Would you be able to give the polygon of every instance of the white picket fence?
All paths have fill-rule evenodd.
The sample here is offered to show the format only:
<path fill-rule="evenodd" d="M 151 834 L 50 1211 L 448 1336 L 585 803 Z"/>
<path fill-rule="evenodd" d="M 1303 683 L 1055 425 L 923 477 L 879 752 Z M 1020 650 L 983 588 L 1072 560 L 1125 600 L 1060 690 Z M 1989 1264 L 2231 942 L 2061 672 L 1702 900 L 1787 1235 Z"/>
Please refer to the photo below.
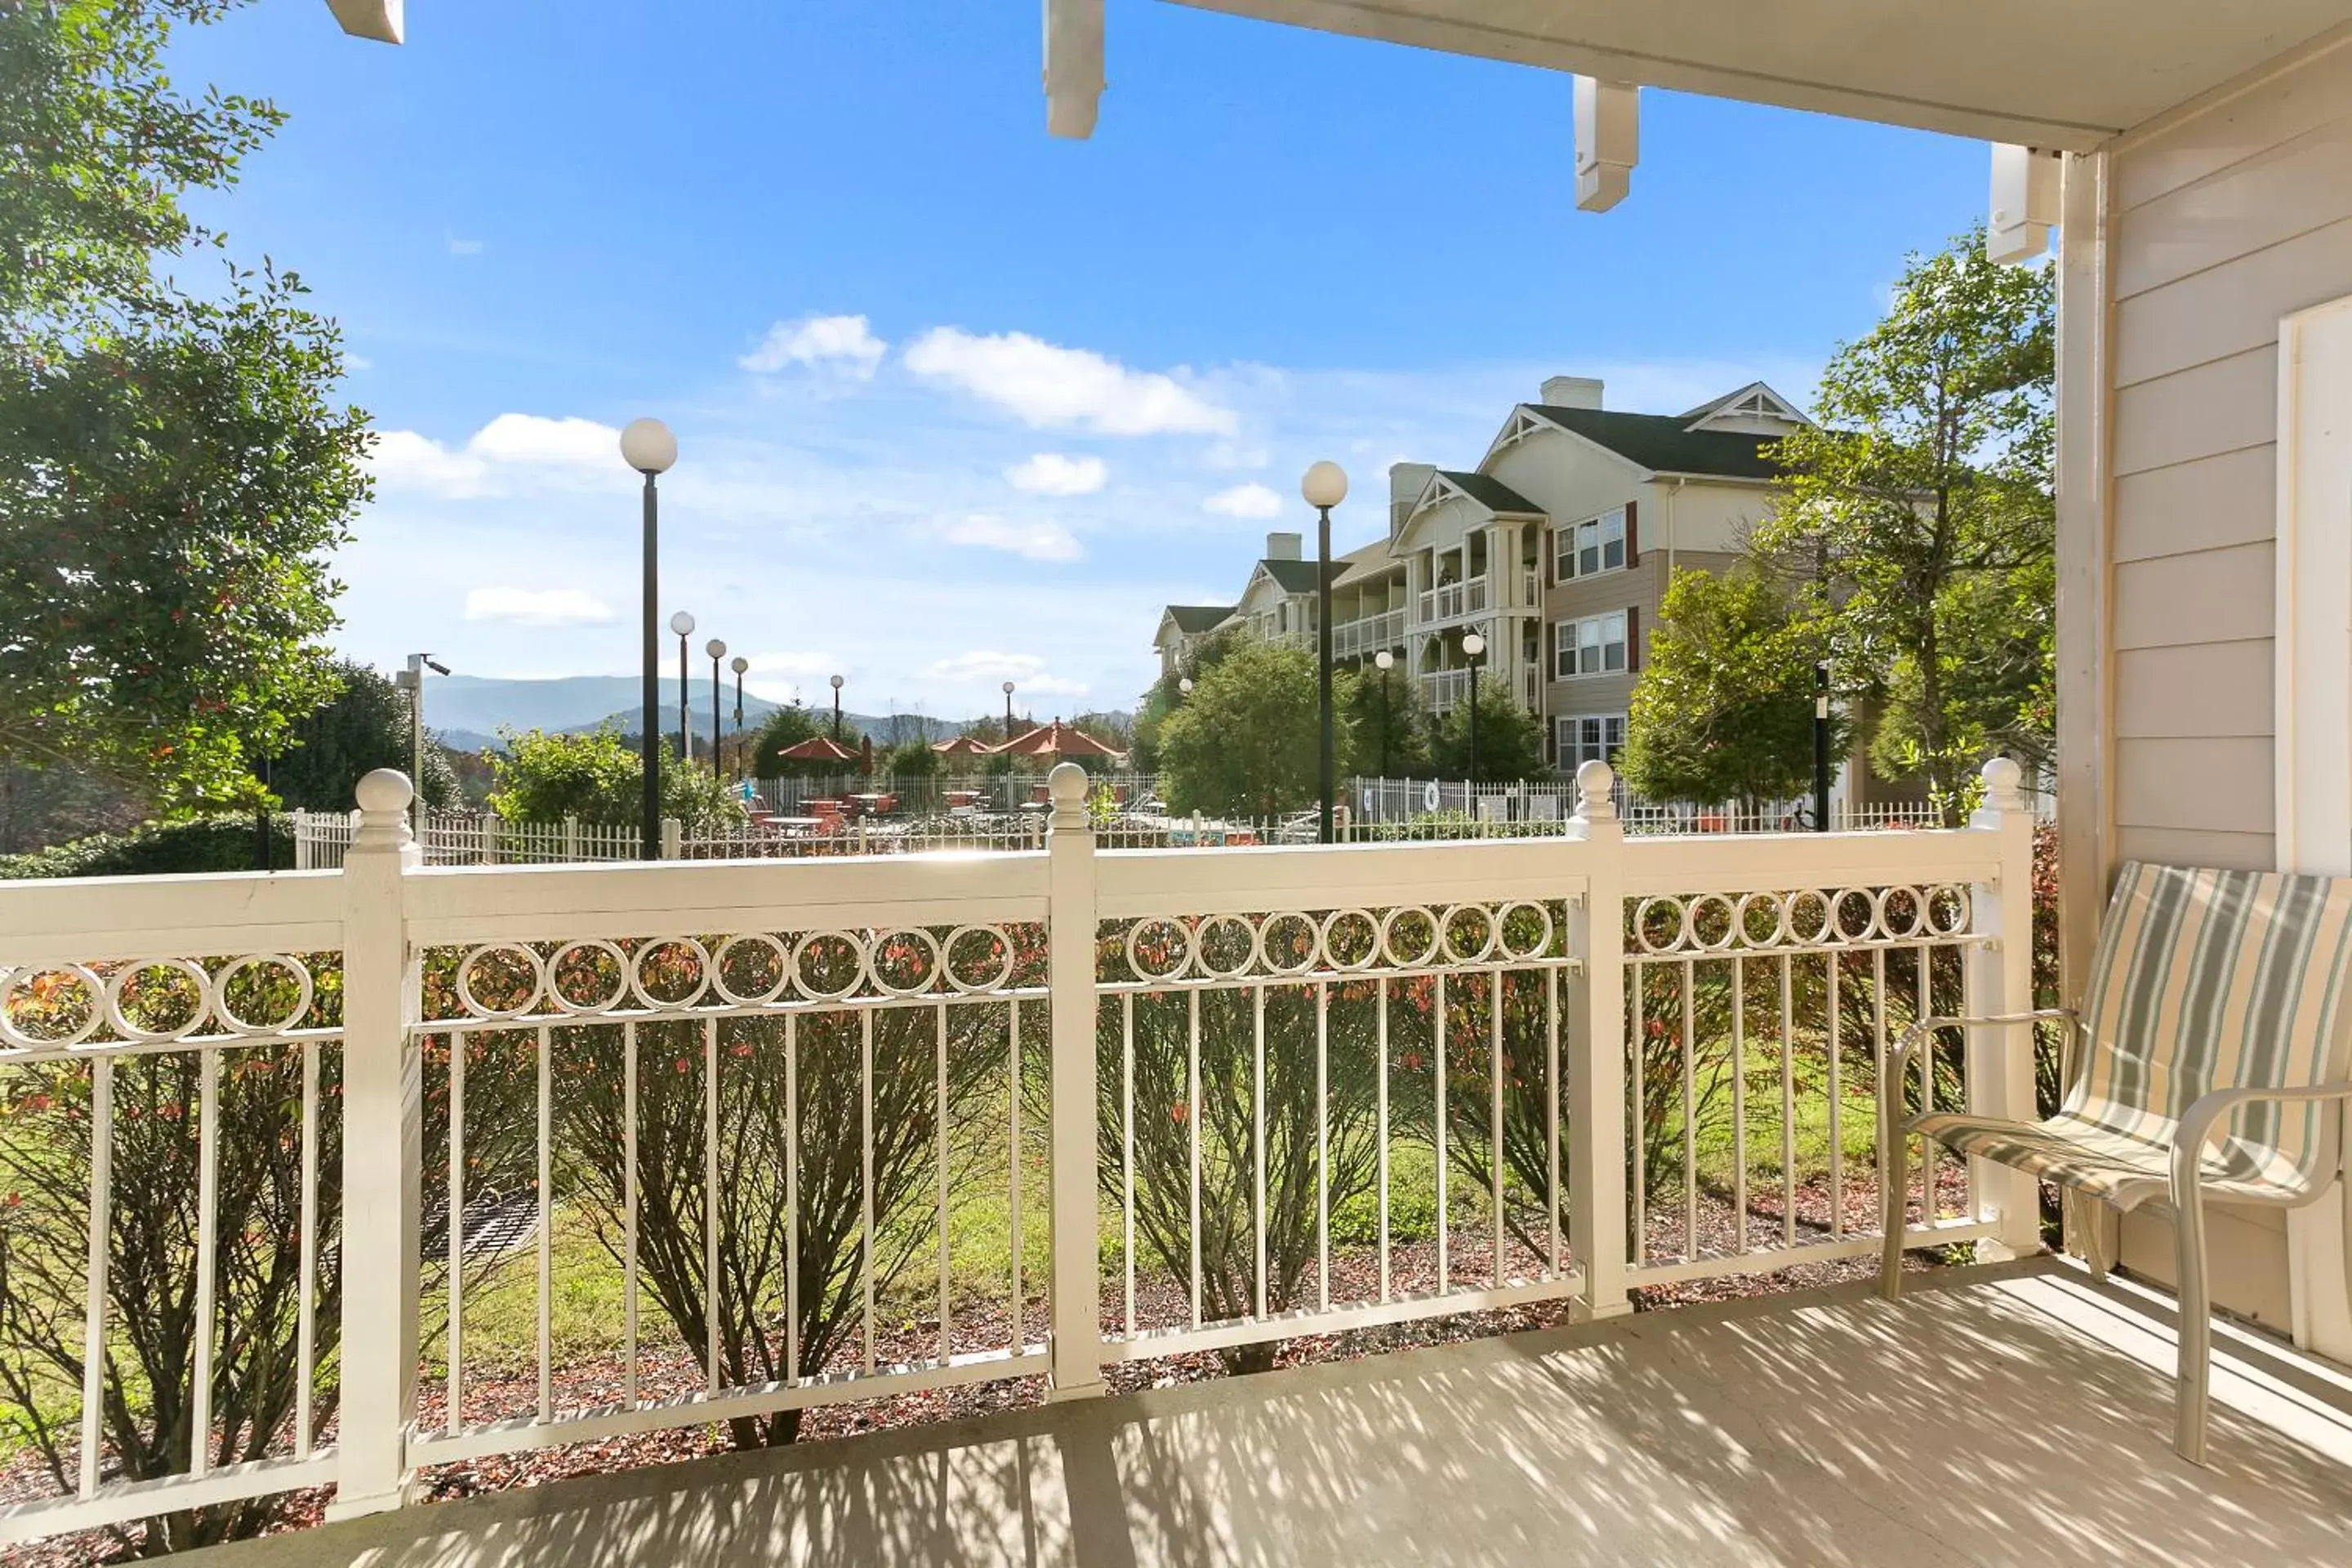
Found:
<path fill-rule="evenodd" d="M 1847 1152 L 1891 1030 L 1918 1013 L 2015 1014 L 2031 1005 L 2031 815 L 2000 761 L 1969 830 L 1789 836 L 1627 836 L 1603 765 L 1588 763 L 1567 831 L 1535 840 L 1121 852 L 1097 841 L 1076 769 L 1060 770 L 1044 847 L 1023 852 L 595 866 L 431 866 L 409 835 L 405 779 L 372 773 L 340 869 L 0 885 L 0 1097 L 16 1109 L 0 1155 L 40 1178 L 6 1220 L 12 1264 L 77 1282 L 54 1356 L 80 1384 L 56 1390 L 58 1495 L 0 1508 L 0 1544 L 319 1485 L 343 1515 L 402 1507 L 419 1466 L 1041 1373 L 1058 1397 L 1100 1389 L 1104 1364 L 1549 1299 L 1613 1317 L 1637 1286 L 1864 1255 L 1877 1246 L 1867 1159 Z M 2036 1244 L 2034 1188 L 2005 1171 L 1929 1161 L 1906 1226 L 1914 1244 Z M 582 1259 L 551 1239 L 583 1205 L 621 1261 L 605 1392 L 583 1403 L 557 1359 L 551 1316 Z M 1924 1054 L 1918 1094 L 2000 1117 L 2032 1113 L 2031 1056 L 1989 1030 Z M 195 1441 L 131 1460 L 121 1424 L 156 1419 L 155 1353 L 122 1326 L 184 1286 L 195 1305 L 169 1394 Z M 535 1302 L 536 1341 L 486 1366 L 473 1349 L 492 1285 Z M 958 1281 L 949 1215 L 988 1226 L 996 1279 Z M 292 1364 L 292 1403 L 231 1431 L 224 1409 L 253 1410 L 245 1379 Z M 1732 1152 L 1702 1146 L 1701 1121 L 1728 1096 Z M 158 1090 L 184 1083 L 188 1110 L 159 1121 Z M 1827 1097 L 1827 1168 L 1806 1163 Z M 159 1257 L 125 1252 L 130 1235 L 174 1238 Z"/>

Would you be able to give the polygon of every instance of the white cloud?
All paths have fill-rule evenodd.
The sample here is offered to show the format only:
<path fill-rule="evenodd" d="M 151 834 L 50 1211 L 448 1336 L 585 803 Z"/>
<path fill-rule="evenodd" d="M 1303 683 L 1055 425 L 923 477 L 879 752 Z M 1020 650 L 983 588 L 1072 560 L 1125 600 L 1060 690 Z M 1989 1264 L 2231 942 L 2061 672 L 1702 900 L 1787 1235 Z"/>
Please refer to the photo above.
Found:
<path fill-rule="evenodd" d="M 871 378 L 887 352 L 887 344 L 871 332 L 866 316 L 861 315 L 812 316 L 772 324 L 758 347 L 737 361 L 740 368 L 758 374 L 774 374 L 792 364 L 835 370 L 862 379 Z"/>
<path fill-rule="evenodd" d="M 830 674 L 842 668 L 842 661 L 831 653 L 820 651 L 770 651 L 747 655 L 752 673 L 803 677 Z"/>
<path fill-rule="evenodd" d="M 1034 427 L 1087 427 L 1107 435 L 1200 434 L 1232 435 L 1237 428 L 1236 416 L 1168 374 L 1133 370 L 1092 351 L 1062 347 L 1020 332 L 982 336 L 944 326 L 929 331 L 908 346 L 903 362 L 917 376 L 949 384 L 1009 411 Z"/>
<path fill-rule="evenodd" d="M 1103 489 L 1108 478 L 1107 465 L 1099 458 L 1092 457 L 1074 458 L 1049 452 L 1036 454 L 1004 471 L 1004 477 L 1015 489 L 1031 493 L 1063 496 L 1090 495 Z"/>
<path fill-rule="evenodd" d="M 344 357 L 344 362 L 347 371 L 362 372 L 374 369 L 374 362 L 359 354 L 347 353 Z"/>
<path fill-rule="evenodd" d="M 617 619 L 611 606 L 584 590 L 568 588 L 530 589 L 499 586 L 470 589 L 465 596 L 464 618 L 468 621 L 499 622 L 524 626 L 551 627 L 607 625 Z"/>
<path fill-rule="evenodd" d="M 1283 510 L 1283 501 L 1276 492 L 1263 484 L 1244 483 L 1215 493 L 1204 500 L 1203 508 L 1208 511 L 1236 519 L 1264 521 L 1279 517 Z"/>
<path fill-rule="evenodd" d="M 923 672 L 928 679 L 954 686 L 982 685 L 993 687 L 1010 679 L 1017 687 L 1016 695 L 1059 696 L 1084 696 L 1089 688 L 1083 682 L 1045 673 L 1045 661 L 1035 655 L 1006 653 L 990 650 L 974 650 L 932 662 Z"/>
<path fill-rule="evenodd" d="M 457 449 L 446 447 L 416 432 L 398 429 L 379 431 L 372 460 L 376 479 L 388 489 L 421 490 L 453 500 L 499 493 L 501 469 L 531 470 L 530 482 L 544 485 L 551 470 L 572 470 L 610 475 L 621 472 L 617 429 L 588 419 L 507 413 L 496 416 Z"/>
<path fill-rule="evenodd" d="M 971 514 L 961 519 L 945 521 L 939 526 L 938 536 L 947 543 L 1005 551 L 1035 561 L 1066 562 L 1077 560 L 1082 552 L 1078 541 L 1065 528 L 1051 521 L 1012 521 L 987 514 Z"/>
<path fill-rule="evenodd" d="M 480 254 L 485 249 L 485 242 L 479 239 L 451 237 L 447 242 L 448 253 L 454 257 L 469 257 Z"/>

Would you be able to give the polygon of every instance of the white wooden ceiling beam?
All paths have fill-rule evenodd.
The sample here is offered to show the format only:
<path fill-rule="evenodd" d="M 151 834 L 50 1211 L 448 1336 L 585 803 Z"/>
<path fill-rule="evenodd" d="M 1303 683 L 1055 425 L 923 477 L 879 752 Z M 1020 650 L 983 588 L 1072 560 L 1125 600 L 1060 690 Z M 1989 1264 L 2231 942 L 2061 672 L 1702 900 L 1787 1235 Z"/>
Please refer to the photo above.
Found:
<path fill-rule="evenodd" d="M 2020 145 L 1995 143 L 1991 147 L 1987 256 L 1998 264 L 2020 263 L 2042 255 L 2047 248 L 2050 231 L 2060 220 L 2062 155 L 2055 152 Z"/>
<path fill-rule="evenodd" d="M 1581 211 L 1607 211 L 1622 200 L 1629 191 L 1631 172 L 1638 161 L 1638 85 L 1578 75 L 1574 79 L 1575 162 L 1577 183 L 1576 205 Z"/>
<path fill-rule="evenodd" d="M 1090 138 L 1097 124 L 1099 99 L 1104 88 L 1104 0 L 1044 0 L 1044 84 L 1048 105 L 1048 132 L 1054 136 L 1076 139 Z"/>
<path fill-rule="evenodd" d="M 329 7 L 344 32 L 350 36 L 395 45 L 402 43 L 404 38 L 404 0 L 328 0 Z"/>

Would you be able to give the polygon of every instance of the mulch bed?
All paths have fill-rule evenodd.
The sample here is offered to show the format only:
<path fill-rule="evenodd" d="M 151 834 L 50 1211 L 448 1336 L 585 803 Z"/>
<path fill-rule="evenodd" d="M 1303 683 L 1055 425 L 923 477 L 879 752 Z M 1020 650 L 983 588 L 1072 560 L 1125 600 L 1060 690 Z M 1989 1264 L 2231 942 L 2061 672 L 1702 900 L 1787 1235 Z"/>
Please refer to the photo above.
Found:
<path fill-rule="evenodd" d="M 429 1499 L 458 1498 L 707 1457 L 730 1450 L 726 1428 L 698 1425 L 433 1466 L 421 1474 Z M 1275 1348 L 1276 1367 L 1306 1366 L 1547 1327 L 1567 1320 L 1563 1300 L 1284 1340 Z M 1044 1399 L 1042 1374 L 953 1388 L 902 1394 L 806 1410 L 800 1440 L 814 1441 L 1031 1407 Z M 1654 1310 L 1690 1302 L 1771 1295 L 1871 1277 L 1877 1260 L 1871 1256 L 1634 1289 L 1635 1310 Z M 640 1395 L 650 1400 L 705 1386 L 706 1372 L 695 1355 L 650 1342 L 668 1326 L 647 1300 L 639 1366 Z M 624 1359 L 618 1355 L 571 1359 L 552 1370 L 551 1396 L 558 1412 L 614 1404 L 624 1394 Z M 1114 1393 L 1171 1386 L 1228 1375 L 1219 1352 L 1196 1351 L 1108 1366 L 1104 1380 Z M 468 1367 L 465 1415 L 469 1422 L 530 1414 L 537 1409 L 537 1371 L 523 1367 L 511 1375 Z M 1190 1284 L 1138 1268 L 1134 1318 L 1139 1331 L 1190 1324 Z M 28 1568 L 61 1568 L 107 1560 L 121 1543 L 98 1531 L 0 1552 L 0 1563 Z M 937 1321 L 877 1319 L 877 1364 L 922 1362 L 938 1354 Z M 1493 1282 L 1491 1232 L 1457 1224 L 1449 1236 L 1448 1278 L 1456 1289 L 1478 1289 Z M 951 1336 L 957 1352 L 989 1350 L 1010 1342 L 1005 1304 L 975 1302 L 957 1308 Z M 1378 1296 L 1379 1255 L 1371 1248 L 1334 1249 L 1329 1299 L 1339 1304 Z M 1391 1295 L 1423 1293 L 1437 1285 L 1436 1247 L 1433 1240 L 1391 1247 Z M 1701 1194 L 1697 1247 L 1702 1258 L 1735 1251 L 1742 1228 L 1729 1203 Z M 47 1468 L 27 1453 L 0 1471 L 0 1504 L 57 1495 Z M 1784 1234 L 1778 1184 L 1750 1192 L 1746 1230 L 1751 1248 L 1780 1247 Z M 1796 1189 L 1799 1244 L 1829 1237 L 1832 1194 L 1819 1178 Z M 1670 1262 L 1681 1256 L 1684 1215 L 1679 1203 L 1653 1207 L 1646 1228 L 1652 1262 Z M 1876 1189 L 1866 1174 L 1841 1194 L 1849 1233 L 1864 1233 L 1876 1226 Z M 286 1495 L 275 1532 L 319 1523 L 330 1493 L 317 1489 Z M 1965 1209 L 1965 1167 L 1947 1159 L 1938 1172 L 1938 1205 L 1947 1214 Z M 446 1384 L 428 1381 L 419 1388 L 419 1428 L 435 1431 L 446 1419 Z M 1111 1280 L 1101 1296 L 1105 1333 L 1125 1331 L 1124 1279 Z M 1534 1279 L 1538 1259 L 1507 1242 L 1506 1274 Z M 1032 1341 L 1042 1335 L 1046 1302 L 1037 1294 L 1024 1308 Z M 862 1361 L 862 1340 L 856 1334 L 833 1366 L 853 1368 Z M 1310 1261 L 1298 1292 L 1301 1301 L 1316 1300 L 1315 1267 Z M 1934 1267 L 1927 1255 L 1913 1253 L 1912 1268 Z"/>

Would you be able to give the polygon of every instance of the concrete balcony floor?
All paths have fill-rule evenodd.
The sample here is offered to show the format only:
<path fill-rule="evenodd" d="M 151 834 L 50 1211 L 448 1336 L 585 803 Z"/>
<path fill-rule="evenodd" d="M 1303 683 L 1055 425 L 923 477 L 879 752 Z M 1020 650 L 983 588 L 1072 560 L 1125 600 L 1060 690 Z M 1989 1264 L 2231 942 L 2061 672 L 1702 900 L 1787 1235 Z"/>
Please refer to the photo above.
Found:
<path fill-rule="evenodd" d="M 2352 1376 L 2247 1333 L 2221 1331 L 2210 1468 L 2186 1466 L 2169 1452 L 2171 1344 L 2166 1299 L 2125 1283 L 2099 1287 L 2069 1265 L 2042 1260 L 1922 1277 L 1898 1305 L 1851 1287 L 1675 1311 L 1138 1394 L 429 1506 L 209 1553 L 206 1567 L 751 1563 L 1184 1565 L 1323 1563 L 2163 1564 L 2352 1563 Z"/>

